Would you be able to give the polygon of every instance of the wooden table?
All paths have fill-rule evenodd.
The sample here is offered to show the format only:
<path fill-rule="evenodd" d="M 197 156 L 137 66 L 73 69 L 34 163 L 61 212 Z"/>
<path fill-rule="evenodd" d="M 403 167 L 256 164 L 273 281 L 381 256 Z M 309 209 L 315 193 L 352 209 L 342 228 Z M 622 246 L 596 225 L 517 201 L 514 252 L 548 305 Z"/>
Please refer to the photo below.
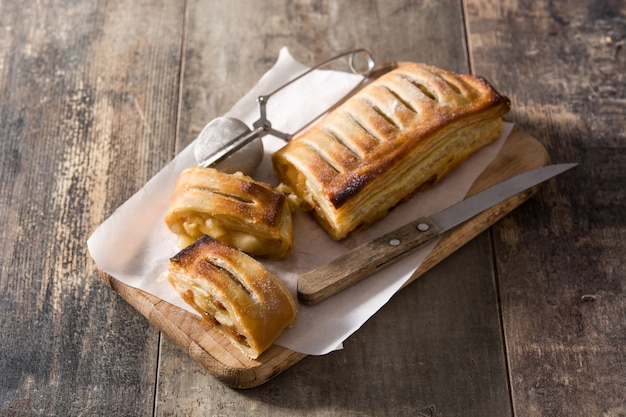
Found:
<path fill-rule="evenodd" d="M 222 415 L 557 416 L 617 416 L 626 414 L 626 150 L 626 1 L 571 0 L 522 2 L 477 0 L 336 2 L 312 0 L 282 1 L 138 1 L 28 2 L 0 0 L 0 206 L 2 246 L 0 284 L 0 415 Z M 282 45 L 303 63 L 312 64 L 347 49 L 364 46 L 381 62 L 397 60 L 426 62 L 452 70 L 483 75 L 513 101 L 509 119 L 542 143 L 554 162 L 579 162 L 578 168 L 546 184 L 533 198 L 403 290 L 346 342 L 344 350 L 319 357 L 307 357 L 261 387 L 236 391 L 220 383 L 99 279 L 85 242 L 96 227 L 199 134 L 205 123 L 228 110 L 273 64 Z"/>

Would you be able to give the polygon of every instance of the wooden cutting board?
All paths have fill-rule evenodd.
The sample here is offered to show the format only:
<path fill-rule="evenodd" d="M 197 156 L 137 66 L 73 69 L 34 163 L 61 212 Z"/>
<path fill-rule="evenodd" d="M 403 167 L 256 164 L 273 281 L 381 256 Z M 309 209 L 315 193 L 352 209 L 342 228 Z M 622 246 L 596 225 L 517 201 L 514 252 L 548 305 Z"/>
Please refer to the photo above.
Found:
<path fill-rule="evenodd" d="M 210 374 L 228 386 L 235 388 L 250 388 L 263 384 L 307 356 L 279 346 L 273 345 L 256 360 L 249 359 L 235 347 L 223 336 L 200 317 L 172 305 L 152 295 L 124 284 L 100 270 L 103 281 L 140 312 L 154 325 L 192 358 L 208 370 Z M 544 147 L 535 139 L 516 127 L 506 141 L 496 158 L 476 180 L 468 193 L 469 196 L 515 175 L 549 164 L 549 157 Z M 528 191 L 515 196 L 445 234 L 433 250 L 410 279 L 407 284 L 413 281 L 521 204 L 537 191 L 538 186 Z"/>

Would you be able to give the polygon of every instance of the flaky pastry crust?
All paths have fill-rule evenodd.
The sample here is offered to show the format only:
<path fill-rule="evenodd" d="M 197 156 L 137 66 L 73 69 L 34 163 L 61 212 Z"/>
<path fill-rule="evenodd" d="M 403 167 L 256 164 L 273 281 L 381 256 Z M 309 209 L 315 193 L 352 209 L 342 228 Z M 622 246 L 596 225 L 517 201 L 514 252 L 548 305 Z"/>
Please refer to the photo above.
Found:
<path fill-rule="evenodd" d="M 254 359 L 267 349 L 284 330 L 294 322 L 297 313 L 294 299 L 283 283 L 260 263 L 244 253 L 208 236 L 204 236 L 171 258 L 167 276 L 172 285 L 185 301 L 197 311 L 208 322 L 213 325 L 244 353 Z"/>
<path fill-rule="evenodd" d="M 233 247 L 255 256 L 265 256 L 272 259 L 279 259 L 290 253 L 293 242 L 293 233 L 292 216 L 290 205 L 285 195 L 266 184 L 254 180 L 240 173 L 227 174 L 212 168 L 194 166 L 183 171 L 178 177 L 165 218 L 165 222 L 171 231 L 178 235 L 181 248 L 187 246 L 203 235 L 209 235 Z"/>
<path fill-rule="evenodd" d="M 509 109 L 509 100 L 501 95 L 482 78 L 470 75 L 460 75 L 425 64 L 406 64 L 377 79 L 327 115 L 318 123 L 272 155 L 273 166 L 280 179 L 298 196 L 304 209 L 313 210 L 319 222 L 333 239 L 338 240 L 386 215 L 390 209 L 422 187 L 436 183 L 471 154 L 498 138 L 502 130 L 502 117 Z"/>

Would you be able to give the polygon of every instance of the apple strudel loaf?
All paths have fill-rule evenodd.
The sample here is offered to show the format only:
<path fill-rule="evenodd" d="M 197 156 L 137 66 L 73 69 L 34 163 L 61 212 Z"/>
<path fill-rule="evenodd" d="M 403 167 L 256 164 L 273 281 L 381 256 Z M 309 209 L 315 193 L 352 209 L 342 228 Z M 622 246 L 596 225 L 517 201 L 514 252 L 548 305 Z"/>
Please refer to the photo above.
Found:
<path fill-rule="evenodd" d="M 338 240 L 384 216 L 390 209 L 422 187 L 434 184 L 474 152 L 498 138 L 502 129 L 502 116 L 509 111 L 510 102 L 481 77 L 457 74 L 424 64 L 411 63 L 403 65 L 375 80 L 328 114 L 319 122 L 272 155 L 273 166 L 281 181 L 296 194 L 304 210 L 313 210 L 316 218 L 333 239 Z"/>

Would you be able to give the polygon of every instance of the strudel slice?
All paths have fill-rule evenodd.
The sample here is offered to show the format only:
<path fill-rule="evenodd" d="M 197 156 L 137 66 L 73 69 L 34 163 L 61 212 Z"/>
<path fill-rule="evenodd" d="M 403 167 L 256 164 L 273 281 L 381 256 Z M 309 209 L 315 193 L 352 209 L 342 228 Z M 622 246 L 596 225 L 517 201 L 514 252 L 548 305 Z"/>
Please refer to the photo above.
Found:
<path fill-rule="evenodd" d="M 502 116 L 509 111 L 510 101 L 500 94 L 483 78 L 470 75 L 461 75 L 423 64 L 406 64 L 378 78 L 331 112 L 312 128 L 297 137 L 272 156 L 274 168 L 281 180 L 298 196 L 303 208 L 313 211 L 319 222 L 333 239 L 340 240 L 355 230 L 370 224 L 384 216 L 390 209 L 422 187 L 434 184 L 474 152 L 498 138 L 502 129 Z"/>
<path fill-rule="evenodd" d="M 293 231 L 291 207 L 286 195 L 266 185 L 240 173 L 227 174 L 212 168 L 194 166 L 183 171 L 178 177 L 165 218 L 165 222 L 171 231 L 178 235 L 181 248 L 187 246 L 203 235 L 209 235 L 229 245 L 254 256 L 264 256 L 274 259 L 282 258 L 290 252 L 293 242 Z"/>
<path fill-rule="evenodd" d="M 227 337 L 236 346 L 254 360 L 272 344 L 275 339 L 296 319 L 296 307 L 294 299 L 282 282 L 257 261 L 244 253 L 208 236 L 204 236 L 171 258 L 168 273 L 168 280 L 184 300 Z"/>

